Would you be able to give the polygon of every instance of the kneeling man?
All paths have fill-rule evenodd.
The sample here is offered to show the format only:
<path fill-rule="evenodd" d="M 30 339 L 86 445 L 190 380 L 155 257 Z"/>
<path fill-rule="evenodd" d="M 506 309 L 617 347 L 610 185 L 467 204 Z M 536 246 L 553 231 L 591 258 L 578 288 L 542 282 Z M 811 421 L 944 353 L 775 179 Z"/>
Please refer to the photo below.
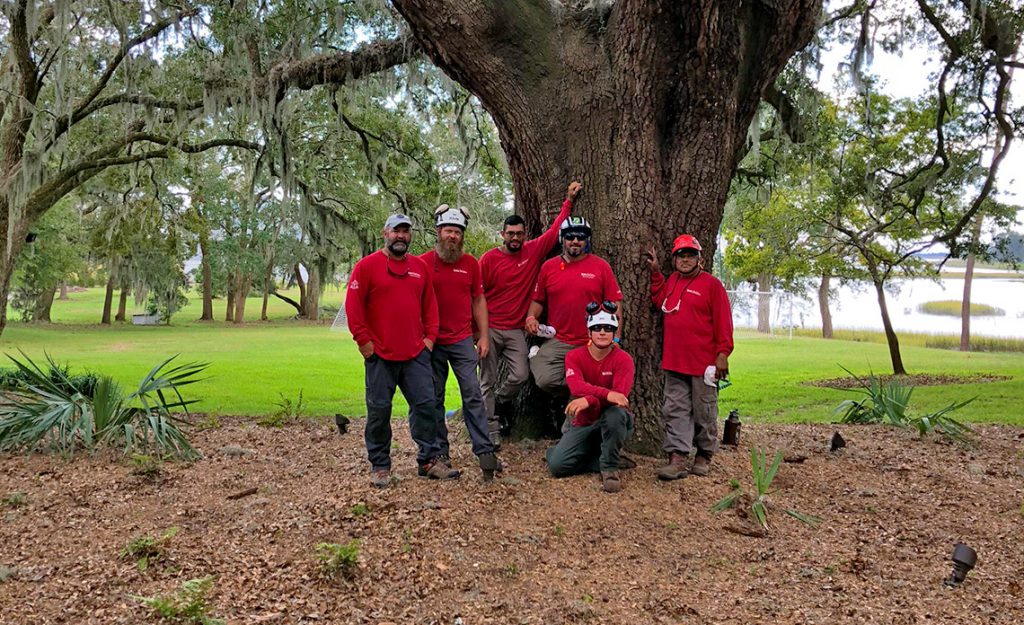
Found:
<path fill-rule="evenodd" d="M 628 408 L 634 377 L 634 360 L 613 341 L 619 324 L 614 305 L 591 303 L 586 307 L 589 344 L 570 351 L 565 358 L 565 379 L 572 398 L 565 410 L 571 425 L 556 446 L 547 451 L 547 460 L 552 476 L 561 477 L 584 473 L 601 472 L 603 491 L 618 492 L 621 488 L 618 471 L 621 449 L 633 430 L 633 417 Z"/>

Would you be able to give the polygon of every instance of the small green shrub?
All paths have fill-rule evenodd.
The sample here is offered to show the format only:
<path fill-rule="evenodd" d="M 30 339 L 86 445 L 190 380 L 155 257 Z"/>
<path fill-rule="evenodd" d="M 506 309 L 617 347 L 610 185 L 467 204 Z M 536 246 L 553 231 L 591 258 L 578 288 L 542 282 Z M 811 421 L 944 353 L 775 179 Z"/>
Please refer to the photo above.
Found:
<path fill-rule="evenodd" d="M 182 584 L 180 589 L 169 595 L 159 595 L 151 597 L 135 596 L 134 598 L 150 609 L 156 617 L 184 625 L 223 625 L 225 621 L 213 617 L 208 614 L 210 608 L 208 604 L 207 596 L 212 588 L 213 576 L 208 576 L 187 581 Z"/>
<path fill-rule="evenodd" d="M 369 507 L 363 502 L 358 502 L 351 507 L 350 511 L 352 515 L 358 517 L 365 516 L 369 514 Z"/>
<path fill-rule="evenodd" d="M 962 302 L 958 300 L 942 300 L 922 303 L 917 308 L 918 312 L 925 314 L 959 317 L 961 316 Z M 1005 316 L 1005 310 L 990 305 L 972 302 L 970 305 L 970 314 L 972 317 L 979 316 Z"/>
<path fill-rule="evenodd" d="M 131 461 L 132 469 L 131 474 L 137 476 L 145 478 L 149 480 L 156 481 L 161 477 L 163 472 L 162 463 L 160 459 L 149 455 L 136 453 L 131 455 Z"/>
<path fill-rule="evenodd" d="M 27 494 L 23 492 L 12 492 L 5 496 L 2 501 L 5 506 L 12 508 L 19 508 L 25 506 L 28 502 Z"/>
<path fill-rule="evenodd" d="M 871 373 L 866 379 L 857 376 L 843 366 L 843 370 L 856 379 L 861 386 L 859 389 L 840 389 L 864 395 L 862 400 L 845 400 L 836 407 L 834 414 L 839 415 L 841 423 L 866 424 L 888 423 L 901 428 L 914 428 L 921 438 L 936 431 L 949 439 L 962 444 L 970 444 L 973 440 L 974 431 L 968 426 L 947 415 L 952 412 L 969 404 L 976 398 L 950 404 L 935 412 L 915 417 L 909 416 L 907 412 L 914 386 L 902 383 L 896 376 L 885 383 Z"/>
<path fill-rule="evenodd" d="M 344 545 L 333 543 L 319 543 L 316 547 L 317 556 L 321 572 L 326 578 L 345 577 L 351 577 L 357 570 L 360 548 L 360 543 L 356 538 Z"/>
<path fill-rule="evenodd" d="M 174 411 L 185 410 L 196 400 L 186 401 L 181 394 L 181 387 L 197 382 L 207 364 L 191 363 L 167 368 L 174 355 L 157 365 L 144 377 L 135 391 L 127 394 L 111 376 L 98 376 L 89 396 L 78 389 L 66 370 L 47 355 L 47 369 L 42 368 L 22 353 L 24 362 L 8 355 L 26 381 L 24 387 L 6 393 L 7 402 L 0 407 L 0 450 L 33 450 L 45 443 L 66 454 L 79 449 L 93 449 L 100 444 L 121 445 L 126 453 L 151 450 L 183 459 L 193 459 L 200 456 L 176 424 L 185 422 Z"/>
<path fill-rule="evenodd" d="M 768 518 L 770 486 L 776 475 L 784 455 L 782 451 L 777 451 L 770 465 L 767 462 L 767 456 L 764 451 L 751 447 L 751 470 L 755 491 L 751 498 L 751 511 L 754 517 L 764 530 L 769 530 Z M 738 479 L 732 479 L 730 483 L 733 489 L 730 493 L 714 504 L 710 509 L 714 514 L 733 507 L 742 499 L 745 494 Z M 821 521 L 815 517 L 801 513 L 793 509 L 784 509 L 785 514 L 815 528 Z"/>
<path fill-rule="evenodd" d="M 166 546 L 179 530 L 177 527 L 171 527 L 159 538 L 144 536 L 136 538 L 121 551 L 121 558 L 127 560 L 135 560 L 138 571 L 144 571 L 151 565 L 163 560 L 166 555 Z"/>

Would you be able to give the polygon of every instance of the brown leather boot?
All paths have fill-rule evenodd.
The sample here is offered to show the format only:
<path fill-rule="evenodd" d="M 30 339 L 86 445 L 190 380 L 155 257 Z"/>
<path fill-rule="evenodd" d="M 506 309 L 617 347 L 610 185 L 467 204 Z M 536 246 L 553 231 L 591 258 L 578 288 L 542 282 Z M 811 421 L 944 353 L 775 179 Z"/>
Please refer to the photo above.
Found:
<path fill-rule="evenodd" d="M 621 483 L 619 477 L 618 471 L 607 471 L 609 472 L 601 471 L 602 485 L 602 491 L 610 493 L 616 493 L 621 491 Z"/>
<path fill-rule="evenodd" d="M 702 455 L 697 455 L 694 461 L 693 467 L 690 469 L 690 473 L 696 476 L 707 476 L 710 470 L 710 459 Z"/>
<path fill-rule="evenodd" d="M 658 469 L 657 476 L 659 479 L 668 481 L 680 479 L 686 477 L 688 472 L 686 466 L 686 457 L 685 455 L 674 452 L 670 454 L 668 464 Z"/>

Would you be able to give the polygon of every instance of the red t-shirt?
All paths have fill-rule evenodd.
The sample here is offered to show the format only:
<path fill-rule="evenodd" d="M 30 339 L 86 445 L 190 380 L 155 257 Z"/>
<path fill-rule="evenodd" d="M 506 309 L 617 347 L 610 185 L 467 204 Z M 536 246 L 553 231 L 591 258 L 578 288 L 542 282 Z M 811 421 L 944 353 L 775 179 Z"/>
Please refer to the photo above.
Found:
<path fill-rule="evenodd" d="M 473 299 L 483 294 L 479 263 L 471 254 L 464 254 L 454 263 L 445 263 L 438 258 L 436 251 L 432 250 L 418 257 L 427 265 L 437 301 L 439 317 L 439 329 L 437 343 L 441 345 L 450 345 L 470 337 L 473 331 L 472 305 Z"/>
<path fill-rule="evenodd" d="M 594 423 L 600 416 L 600 412 L 612 404 L 606 400 L 610 391 L 616 391 L 628 397 L 632 389 L 635 369 L 633 358 L 616 345 L 604 359 L 596 360 L 591 354 L 588 347 L 584 346 L 568 352 L 565 358 L 565 377 L 571 396 L 575 398 L 586 398 L 589 404 L 587 408 L 578 412 L 573 419 L 573 425 L 582 426 Z"/>
<path fill-rule="evenodd" d="M 408 254 L 401 260 L 388 257 L 384 251 L 377 251 L 362 259 L 355 265 L 348 284 L 345 305 L 349 328 L 357 344 L 362 345 L 369 341 L 374 342 L 374 352 L 383 359 L 401 361 L 413 359 L 425 348 L 424 339 L 436 340 L 438 332 L 438 319 L 437 304 L 426 264 L 419 258 Z"/>
<path fill-rule="evenodd" d="M 545 305 L 547 313 L 547 324 L 555 327 L 557 340 L 570 345 L 585 345 L 589 339 L 586 323 L 586 307 L 588 303 L 608 300 L 616 303 L 622 299 L 622 293 L 609 264 L 604 260 L 591 253 L 581 260 L 569 263 L 561 257 L 551 258 L 543 264 L 534 291 L 533 300 Z"/>
<path fill-rule="evenodd" d="M 489 327 L 502 330 L 519 329 L 523 328 L 533 289 L 542 263 L 557 241 L 561 224 L 569 215 L 573 201 L 566 199 L 560 212 L 546 232 L 538 238 L 525 242 L 520 252 L 511 254 L 503 247 L 490 250 L 481 257 L 480 262 L 484 292 L 487 302 Z"/>
<path fill-rule="evenodd" d="M 694 278 L 685 278 L 675 271 L 667 280 L 657 269 L 651 272 L 651 300 L 657 308 L 674 312 L 664 312 L 664 328 L 662 369 L 690 376 L 703 376 L 707 366 L 714 365 L 718 353 L 729 355 L 733 350 L 733 328 L 730 305 L 727 294 L 721 282 L 709 273 L 702 271 Z"/>

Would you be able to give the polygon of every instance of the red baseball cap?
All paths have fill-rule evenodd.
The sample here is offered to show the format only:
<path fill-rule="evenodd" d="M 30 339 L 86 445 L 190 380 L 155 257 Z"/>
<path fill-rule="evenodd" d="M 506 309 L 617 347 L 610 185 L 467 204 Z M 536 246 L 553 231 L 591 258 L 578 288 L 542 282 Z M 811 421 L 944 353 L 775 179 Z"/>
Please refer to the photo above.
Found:
<path fill-rule="evenodd" d="M 699 242 L 694 236 L 688 234 L 681 234 L 673 242 L 672 254 L 674 255 L 682 250 L 691 249 L 699 252 L 703 251 Z"/>

